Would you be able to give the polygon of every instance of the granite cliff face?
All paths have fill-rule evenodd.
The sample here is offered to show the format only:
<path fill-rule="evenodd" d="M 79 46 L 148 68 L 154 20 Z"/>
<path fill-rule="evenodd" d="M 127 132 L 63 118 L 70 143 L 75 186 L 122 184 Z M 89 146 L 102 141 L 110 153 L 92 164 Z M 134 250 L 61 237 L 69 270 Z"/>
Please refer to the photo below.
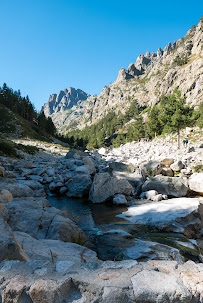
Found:
<path fill-rule="evenodd" d="M 75 107 L 80 107 L 81 102 L 87 99 L 90 95 L 79 89 L 75 89 L 75 88 L 70 87 L 67 89 L 62 90 L 57 94 L 51 94 L 47 103 L 42 107 L 41 111 L 45 111 L 44 112 L 47 117 L 51 116 L 56 126 L 59 127 L 65 122 L 68 115 L 69 114 L 77 108 Z"/>
<path fill-rule="evenodd" d="M 45 115 L 51 115 L 58 112 L 63 112 L 64 110 L 72 108 L 75 105 L 81 101 L 83 101 L 87 99 L 90 95 L 79 89 L 75 89 L 75 88 L 70 87 L 67 89 L 62 90 L 57 94 L 51 94 L 48 101 L 44 106 L 42 109 L 44 111 Z"/>
<path fill-rule="evenodd" d="M 116 81 L 110 85 L 104 87 L 101 93 L 97 97 L 89 95 L 79 90 L 72 89 L 60 91 L 58 95 L 51 95 L 48 102 L 43 108 L 46 116 L 51 116 L 54 122 L 60 131 L 65 132 L 76 127 L 80 129 L 86 126 L 96 122 L 103 117 L 110 111 L 120 112 L 124 113 L 128 108 L 130 104 L 133 100 L 137 100 L 140 105 L 148 107 L 159 102 L 159 99 L 162 94 L 171 94 L 176 87 L 181 90 L 183 96 L 185 96 L 188 104 L 198 106 L 203 100 L 203 18 L 201 18 L 197 27 L 193 27 L 186 33 L 185 37 L 175 41 L 173 44 L 169 43 L 163 50 L 160 48 L 155 52 L 143 54 L 139 55 L 135 63 L 131 63 L 127 69 L 121 68 L 118 74 Z M 76 91 L 74 95 L 69 93 L 68 98 L 66 92 L 70 90 Z"/>

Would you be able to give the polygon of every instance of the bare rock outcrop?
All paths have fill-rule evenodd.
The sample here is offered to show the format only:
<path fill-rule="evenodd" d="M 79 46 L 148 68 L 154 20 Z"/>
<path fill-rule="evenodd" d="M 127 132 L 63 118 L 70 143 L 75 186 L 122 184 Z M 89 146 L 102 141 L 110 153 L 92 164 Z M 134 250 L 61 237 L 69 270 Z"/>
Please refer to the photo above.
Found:
<path fill-rule="evenodd" d="M 14 260 L 19 260 L 24 261 L 28 260 L 28 257 L 27 256 L 22 249 L 22 248 L 19 243 L 16 239 L 11 229 L 7 223 L 0 217 L 0 235 L 1 233 L 0 242 L 0 261 L 5 260 L 3 259 Z"/>

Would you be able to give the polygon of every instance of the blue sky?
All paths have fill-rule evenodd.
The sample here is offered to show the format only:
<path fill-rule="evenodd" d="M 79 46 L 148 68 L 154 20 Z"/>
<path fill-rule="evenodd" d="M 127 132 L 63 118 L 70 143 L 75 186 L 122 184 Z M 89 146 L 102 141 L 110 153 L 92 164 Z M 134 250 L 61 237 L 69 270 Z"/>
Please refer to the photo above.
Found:
<path fill-rule="evenodd" d="M 155 51 L 160 47 L 164 48 L 166 44 L 184 36 L 186 32 L 193 24 L 197 24 L 202 14 L 202 1 L 184 1 L 180 0 L 162 1 L 116 1 L 96 0 L 92 1 L 44 0 L 0 0 L 0 61 L 0 87 L 5 81 L 9 87 L 21 90 L 22 95 L 28 95 L 38 110 L 48 99 L 50 94 L 70 86 L 81 89 L 91 94 L 99 94 L 104 86 L 109 84 L 115 80 L 121 67 L 127 68 L 131 62 L 135 62 L 138 54 Z"/>

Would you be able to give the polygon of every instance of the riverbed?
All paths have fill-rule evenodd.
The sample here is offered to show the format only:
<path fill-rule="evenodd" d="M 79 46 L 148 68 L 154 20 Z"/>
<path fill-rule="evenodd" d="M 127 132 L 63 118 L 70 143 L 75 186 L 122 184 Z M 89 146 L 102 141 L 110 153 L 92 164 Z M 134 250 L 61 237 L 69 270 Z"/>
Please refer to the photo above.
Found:
<path fill-rule="evenodd" d="M 187 239 L 184 235 L 177 233 L 168 233 L 160 232 L 148 226 L 140 224 L 134 224 L 118 216 L 128 209 L 124 206 L 116 206 L 106 203 L 98 204 L 94 204 L 87 200 L 83 199 L 75 199 L 53 195 L 52 195 L 47 198 L 52 206 L 64 211 L 65 215 L 76 223 L 87 235 L 87 239 L 86 246 L 96 251 L 100 259 L 105 260 L 111 260 L 134 259 L 141 261 L 147 261 L 151 259 L 180 259 L 181 257 L 185 260 L 192 259 L 190 260 L 198 261 L 199 249 L 195 240 Z"/>

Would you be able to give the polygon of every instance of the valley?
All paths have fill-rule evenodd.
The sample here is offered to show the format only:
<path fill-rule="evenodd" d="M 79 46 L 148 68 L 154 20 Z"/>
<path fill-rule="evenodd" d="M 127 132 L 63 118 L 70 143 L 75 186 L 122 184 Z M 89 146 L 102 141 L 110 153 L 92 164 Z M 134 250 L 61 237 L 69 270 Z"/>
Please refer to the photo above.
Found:
<path fill-rule="evenodd" d="M 142 54 L 127 69 L 121 68 L 115 82 L 104 87 L 99 96 L 93 96 L 81 90 L 70 87 L 53 94 L 38 113 L 28 97 L 23 97 L 19 91 L 15 91 L 4 84 L 0 89 L 0 292 L 0 303 L 116 303 L 203 302 L 203 104 L 203 17 L 196 26 L 192 26 L 183 38 L 167 45 L 163 50 L 159 48 L 157 52 Z"/>

